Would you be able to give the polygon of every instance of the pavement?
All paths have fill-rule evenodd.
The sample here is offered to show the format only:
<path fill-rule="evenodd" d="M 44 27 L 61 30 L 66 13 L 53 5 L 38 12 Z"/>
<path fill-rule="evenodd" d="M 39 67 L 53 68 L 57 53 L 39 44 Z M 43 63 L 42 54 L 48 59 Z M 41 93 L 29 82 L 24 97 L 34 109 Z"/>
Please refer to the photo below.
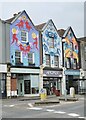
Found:
<path fill-rule="evenodd" d="M 34 105 L 40 105 L 44 104 L 42 105 L 47 104 L 57 104 L 61 102 L 62 101 L 68 102 L 66 101 L 70 102 L 68 101 L 77 101 L 82 97 L 80 96 L 85 96 L 83 95 L 75 95 L 75 97 L 70 97 L 69 93 L 66 97 L 62 95 L 60 96 L 53 95 L 49 95 L 45 98 L 47 99 L 41 99 L 40 96 L 35 96 L 29 97 L 31 96 L 27 97 L 29 96 L 25 97 L 27 96 L 14 98 L 8 99 L 4 99 L 7 100 L 13 100 L 11 99 L 18 101 L 27 101 L 27 102 L 31 100 L 32 101 L 34 101 Z"/>
<path fill-rule="evenodd" d="M 40 105 L 44 104 L 42 105 L 47 104 L 57 104 L 61 102 L 59 101 L 64 101 L 66 102 L 69 101 L 67 102 L 72 101 L 77 101 L 80 99 L 78 98 L 82 98 L 80 97 L 84 95 L 75 95 L 75 97 L 70 97 L 72 96 L 68 95 L 66 97 L 62 95 L 60 96 L 52 95 L 48 95 L 45 99 L 41 99 L 40 96 L 30 97 L 19 97 L 17 98 L 19 102 L 20 101 L 24 101 L 35 100 L 34 103 L 36 105 Z"/>

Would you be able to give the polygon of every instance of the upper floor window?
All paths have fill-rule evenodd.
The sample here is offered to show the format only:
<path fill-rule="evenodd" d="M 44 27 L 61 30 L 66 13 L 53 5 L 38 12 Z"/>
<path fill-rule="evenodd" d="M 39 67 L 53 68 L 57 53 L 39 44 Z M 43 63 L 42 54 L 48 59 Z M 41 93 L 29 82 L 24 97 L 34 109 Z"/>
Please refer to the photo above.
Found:
<path fill-rule="evenodd" d="M 28 32 L 27 32 L 23 30 L 21 32 L 21 41 L 24 42 L 28 42 Z"/>
<path fill-rule="evenodd" d="M 59 64 L 59 57 L 58 56 L 54 56 L 54 66 L 57 66 L 58 68 Z"/>
<path fill-rule="evenodd" d="M 46 65 L 49 66 L 50 66 L 50 55 L 46 54 Z"/>
<path fill-rule="evenodd" d="M 77 59 L 74 59 L 74 61 L 73 68 L 76 69 L 77 67 Z"/>
<path fill-rule="evenodd" d="M 50 37 L 49 40 L 49 48 L 54 48 L 54 37 Z"/>
<path fill-rule="evenodd" d="M 19 51 L 15 51 L 15 63 L 21 63 L 21 52 Z"/>
<path fill-rule="evenodd" d="M 67 66 L 67 68 L 71 68 L 71 58 L 67 58 L 66 68 Z"/>
<path fill-rule="evenodd" d="M 28 64 L 34 64 L 34 53 L 28 53 Z"/>

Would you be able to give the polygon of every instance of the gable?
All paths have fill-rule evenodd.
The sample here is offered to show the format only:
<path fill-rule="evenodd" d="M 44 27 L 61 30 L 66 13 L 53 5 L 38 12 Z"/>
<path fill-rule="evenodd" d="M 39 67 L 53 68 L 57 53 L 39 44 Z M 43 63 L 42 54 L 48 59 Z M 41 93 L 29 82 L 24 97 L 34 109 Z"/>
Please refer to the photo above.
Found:
<path fill-rule="evenodd" d="M 26 61 L 26 57 L 29 52 L 35 53 L 35 58 L 37 59 L 36 62 L 37 63 L 39 59 L 39 37 L 38 39 L 39 34 L 37 30 L 35 28 L 32 22 L 26 13 L 27 12 L 23 12 L 16 18 L 18 19 L 15 19 L 12 23 L 10 27 L 10 38 L 11 52 L 11 56 L 14 56 L 14 57 L 11 57 L 11 61 L 13 59 L 14 62 L 15 60 L 15 53 L 16 50 L 21 51 L 23 55 L 21 56 L 24 58 L 22 58 L 25 64 L 29 61 Z"/>
<path fill-rule="evenodd" d="M 78 51 L 79 53 L 78 43 L 76 38 L 72 30 L 73 29 L 69 29 L 65 38 L 65 57 L 68 58 L 72 58 L 77 59 L 77 63 L 78 61 Z"/>
<path fill-rule="evenodd" d="M 61 40 L 57 32 L 56 27 L 55 27 L 53 22 L 51 21 L 53 20 L 50 20 L 43 29 L 42 36 L 43 50 L 44 53 L 46 54 L 50 54 L 52 56 L 56 55 L 60 56 L 61 52 Z"/>

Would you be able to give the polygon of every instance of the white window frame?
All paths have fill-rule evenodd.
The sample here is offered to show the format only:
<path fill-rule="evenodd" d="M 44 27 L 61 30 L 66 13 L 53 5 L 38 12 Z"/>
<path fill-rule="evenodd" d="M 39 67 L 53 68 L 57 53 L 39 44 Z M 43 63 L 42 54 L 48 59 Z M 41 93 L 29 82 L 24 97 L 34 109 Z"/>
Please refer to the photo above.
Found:
<path fill-rule="evenodd" d="M 54 37 L 49 37 L 49 48 L 54 48 Z M 51 43 L 51 41 L 52 41 L 52 42 Z"/>
<path fill-rule="evenodd" d="M 59 67 L 59 60 L 59 56 L 54 56 L 54 65 L 55 67 Z M 55 61 L 55 57 L 57 57 L 58 59 L 58 61 Z"/>
<path fill-rule="evenodd" d="M 46 58 L 46 66 L 50 67 L 48 66 L 52 65 L 50 64 L 50 60 L 51 59 L 47 60 L 47 57 Z M 50 57 L 50 55 L 49 54 L 45 54 L 45 56 L 48 56 L 49 56 L 49 59 Z M 49 63 L 48 65 L 47 63 L 47 61 Z"/>
<path fill-rule="evenodd" d="M 22 30 L 21 33 L 21 41 L 26 43 L 27 41 L 28 43 L 28 32 L 24 30 Z M 22 32 L 25 32 L 26 34 L 26 36 L 22 36 Z M 22 37 L 26 39 L 26 41 L 22 40 Z"/>
<path fill-rule="evenodd" d="M 71 63 L 70 58 L 67 58 L 67 68 L 71 68 Z"/>
<path fill-rule="evenodd" d="M 18 50 L 16 50 L 15 53 L 15 63 L 17 63 L 16 60 L 18 58 L 20 58 L 20 62 L 22 63 L 22 52 Z M 20 52 L 20 57 L 16 56 L 16 52 Z"/>
<path fill-rule="evenodd" d="M 35 62 L 35 58 L 34 53 L 30 53 L 32 52 L 28 53 L 28 54 L 32 54 L 32 63 L 30 62 L 29 61 L 30 60 L 28 56 L 28 65 L 29 64 L 34 64 Z"/>

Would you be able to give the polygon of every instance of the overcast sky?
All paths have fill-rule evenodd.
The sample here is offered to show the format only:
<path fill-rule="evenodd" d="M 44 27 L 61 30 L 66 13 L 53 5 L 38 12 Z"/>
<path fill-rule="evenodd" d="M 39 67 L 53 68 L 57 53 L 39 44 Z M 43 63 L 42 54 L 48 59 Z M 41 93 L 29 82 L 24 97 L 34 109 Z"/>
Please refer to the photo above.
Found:
<path fill-rule="evenodd" d="M 46 22 L 50 19 L 52 19 L 54 23 L 57 28 L 57 29 L 64 28 L 62 29 L 66 29 L 70 26 L 72 27 L 77 38 L 78 37 L 83 37 L 84 35 L 84 3 L 83 1 L 75 2 L 48 2 L 50 1 L 44 2 L 27 2 L 27 0 L 23 0 L 23 3 L 22 0 L 20 1 L 22 2 L 15 2 L 17 1 L 13 2 L 7 1 L 7 2 L 3 0 L 3 2 L 1 4 L 0 9 L 1 7 L 0 14 L 0 18 L 4 20 L 5 20 L 13 16 L 13 14 L 18 12 L 21 11 L 26 10 L 27 13 L 31 19 L 34 24 L 35 25 L 36 25 Z"/>

